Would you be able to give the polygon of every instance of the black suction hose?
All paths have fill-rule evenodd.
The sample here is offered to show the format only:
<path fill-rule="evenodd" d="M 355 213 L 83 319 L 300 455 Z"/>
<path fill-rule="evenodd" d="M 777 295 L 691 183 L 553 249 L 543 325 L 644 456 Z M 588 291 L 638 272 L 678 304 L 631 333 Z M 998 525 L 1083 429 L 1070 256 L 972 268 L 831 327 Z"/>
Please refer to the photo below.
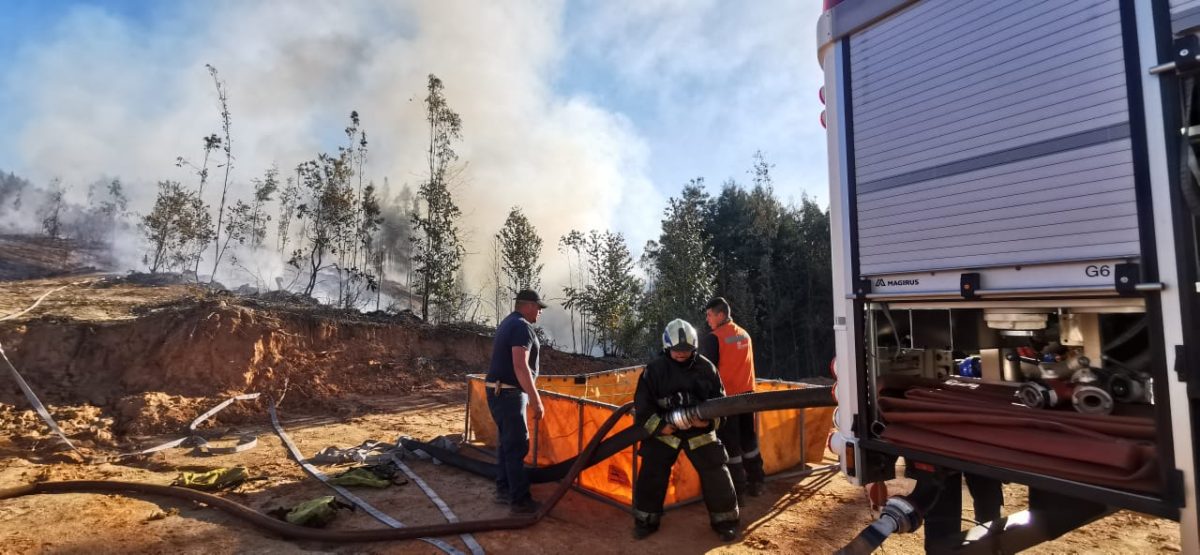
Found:
<path fill-rule="evenodd" d="M 710 400 L 693 407 L 678 409 L 670 413 L 665 419 L 677 428 L 687 429 L 692 421 L 732 416 L 745 413 L 787 409 L 837 406 L 829 386 L 737 395 Z"/>
<path fill-rule="evenodd" d="M 34 494 L 77 493 L 131 493 L 162 496 L 202 503 L 223 511 L 265 531 L 290 539 L 340 543 L 409 540 L 426 537 L 449 536 L 503 529 L 516 529 L 531 526 L 543 518 L 567 492 L 575 479 L 584 469 L 601 460 L 600 445 L 606 443 L 605 452 L 619 452 L 647 434 L 641 427 L 632 427 L 603 442 L 605 437 L 623 416 L 632 410 L 631 402 L 614 411 L 599 428 L 578 457 L 572 459 L 559 485 L 534 515 L 400 528 L 353 530 L 325 530 L 302 527 L 278 520 L 228 499 L 186 488 L 133 482 L 109 481 L 65 481 L 36 483 L 0 490 L 0 500 Z M 743 395 L 709 401 L 694 409 L 705 419 L 757 411 L 835 405 L 827 387 Z M 452 457 L 442 452 L 448 463 Z"/>
<path fill-rule="evenodd" d="M 739 395 L 710 400 L 690 409 L 681 409 L 668 416 L 668 420 L 709 419 L 759 411 L 832 406 L 836 406 L 829 387 L 824 386 Z M 410 439 L 403 439 L 400 444 L 408 450 L 421 450 L 446 464 L 484 477 L 495 478 L 498 472 L 495 464 Z M 647 438 L 649 432 L 638 426 L 631 426 L 601 442 L 592 459 L 587 462 L 586 469 Z M 530 469 L 529 476 L 532 483 L 556 482 L 562 480 L 576 461 L 577 457 L 546 467 Z"/>
<path fill-rule="evenodd" d="M 939 480 L 920 480 L 910 494 L 903 496 L 894 496 L 888 499 L 881 511 L 880 517 L 868 525 L 854 538 L 842 548 L 835 552 L 835 555 L 870 555 L 893 533 L 908 533 L 916 531 L 922 525 L 924 516 L 935 504 L 943 489 L 943 482 Z"/>
<path fill-rule="evenodd" d="M 295 540 L 307 540 L 338 543 L 409 540 L 427 537 L 450 536 L 494 530 L 526 528 L 541 520 L 569 490 L 575 478 L 585 468 L 581 461 L 591 460 L 602 439 L 633 406 L 629 402 L 615 411 L 599 428 L 567 475 L 537 512 L 528 516 L 513 517 L 398 528 L 354 530 L 326 530 L 302 527 L 281 521 L 225 498 L 186 488 L 133 482 L 109 481 L 65 481 L 36 483 L 0 490 L 0 500 L 33 494 L 76 493 L 136 493 L 163 496 L 203 503 L 237 517 L 262 530 Z"/>
<path fill-rule="evenodd" d="M 401 440 L 401 446 L 411 451 L 420 450 L 448 465 L 483 477 L 496 479 L 498 470 L 494 463 L 445 449 L 426 443 L 407 438 Z M 604 440 L 598 447 L 592 460 L 584 468 L 590 467 L 626 449 L 647 436 L 646 430 L 637 426 L 632 426 Z M 528 475 L 531 483 L 542 483 L 562 481 L 578 457 L 574 457 L 549 466 L 528 469 Z"/>

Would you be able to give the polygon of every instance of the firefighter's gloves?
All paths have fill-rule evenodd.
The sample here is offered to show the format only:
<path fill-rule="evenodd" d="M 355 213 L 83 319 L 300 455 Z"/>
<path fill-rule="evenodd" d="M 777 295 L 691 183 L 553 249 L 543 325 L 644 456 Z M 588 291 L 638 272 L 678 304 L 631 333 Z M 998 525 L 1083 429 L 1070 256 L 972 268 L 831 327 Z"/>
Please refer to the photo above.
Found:
<path fill-rule="evenodd" d="M 665 420 L 679 430 L 685 430 L 693 428 L 700 428 L 709 426 L 709 422 L 700 418 L 696 407 L 686 407 L 675 409 L 668 413 Z"/>
<path fill-rule="evenodd" d="M 683 391 L 658 399 L 657 403 L 661 409 L 670 411 L 676 409 L 692 407 L 699 404 L 700 400 L 689 392 Z"/>

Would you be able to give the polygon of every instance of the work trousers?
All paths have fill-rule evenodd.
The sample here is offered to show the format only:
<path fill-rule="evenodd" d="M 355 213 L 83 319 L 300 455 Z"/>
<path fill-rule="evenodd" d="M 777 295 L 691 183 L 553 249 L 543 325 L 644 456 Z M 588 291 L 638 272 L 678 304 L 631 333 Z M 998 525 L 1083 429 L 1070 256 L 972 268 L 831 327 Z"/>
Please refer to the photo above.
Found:
<path fill-rule="evenodd" d="M 936 502 L 925 515 L 925 546 L 928 553 L 936 553 L 947 548 L 944 544 L 946 538 L 960 532 L 963 526 L 962 515 L 962 484 L 964 477 L 969 492 L 972 498 L 976 521 L 983 524 L 1000 518 L 1003 502 L 1002 482 L 993 479 L 971 474 L 962 474 L 954 473 L 945 478 L 944 487 Z"/>
<path fill-rule="evenodd" d="M 743 497 L 747 483 L 761 483 L 766 479 L 756 431 L 754 412 L 728 417 L 722 424 L 718 431 L 718 435 L 728 454 L 728 468 L 739 498 Z"/>
<path fill-rule="evenodd" d="M 515 505 L 524 503 L 530 499 L 529 480 L 524 464 L 524 459 L 529 450 L 529 436 L 526 418 L 527 394 L 517 389 L 505 388 L 498 391 L 489 387 L 487 391 L 488 407 L 499 433 L 498 470 L 496 483 L 497 491 Z"/>
<path fill-rule="evenodd" d="M 663 512 L 664 499 L 667 492 L 671 470 L 681 450 L 685 451 L 688 458 L 699 475 L 703 498 L 708 511 L 712 528 L 717 529 L 738 524 L 739 513 L 733 484 L 725 465 L 727 458 L 724 447 L 712 432 L 686 439 L 673 436 L 656 436 L 643 441 L 639 450 L 640 462 L 638 475 L 634 490 L 635 521 L 656 529 Z"/>

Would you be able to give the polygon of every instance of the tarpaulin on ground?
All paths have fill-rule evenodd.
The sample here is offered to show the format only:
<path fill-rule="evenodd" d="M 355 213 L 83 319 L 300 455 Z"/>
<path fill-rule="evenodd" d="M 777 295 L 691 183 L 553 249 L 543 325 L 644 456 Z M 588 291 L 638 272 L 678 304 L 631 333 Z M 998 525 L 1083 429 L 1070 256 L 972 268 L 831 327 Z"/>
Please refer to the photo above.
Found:
<path fill-rule="evenodd" d="M 537 384 L 543 400 L 544 414 L 542 421 L 529 421 L 531 448 L 526 460 L 527 465 L 543 467 L 574 458 L 615 409 L 632 400 L 643 367 L 639 366 L 589 374 L 538 377 Z M 767 475 L 790 469 L 802 463 L 817 463 L 822 460 L 832 419 L 833 407 L 770 411 L 757 414 L 760 446 Z M 577 480 L 580 487 L 628 505 L 632 503 L 632 488 L 637 472 L 632 447 L 584 471 Z M 497 446 L 497 432 L 487 407 L 484 376 L 471 374 L 468 378 L 467 423 L 467 440 L 493 448 Z M 665 502 L 669 504 L 700 496 L 699 478 L 685 455 L 681 454 L 673 470 Z M 756 392 L 809 387 L 800 383 L 770 380 L 757 380 Z M 625 416 L 613 429 L 609 437 L 633 424 L 632 416 Z"/>

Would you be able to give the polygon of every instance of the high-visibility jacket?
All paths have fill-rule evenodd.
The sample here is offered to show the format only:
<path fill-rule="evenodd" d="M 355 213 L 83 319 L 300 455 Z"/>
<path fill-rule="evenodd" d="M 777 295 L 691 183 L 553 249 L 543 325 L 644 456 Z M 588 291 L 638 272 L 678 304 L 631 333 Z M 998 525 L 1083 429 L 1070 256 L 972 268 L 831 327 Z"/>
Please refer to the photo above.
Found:
<path fill-rule="evenodd" d="M 755 375 L 752 342 L 748 333 L 730 319 L 718 327 L 711 333 L 716 337 L 718 346 L 717 368 L 727 395 L 734 395 L 754 391 Z"/>

